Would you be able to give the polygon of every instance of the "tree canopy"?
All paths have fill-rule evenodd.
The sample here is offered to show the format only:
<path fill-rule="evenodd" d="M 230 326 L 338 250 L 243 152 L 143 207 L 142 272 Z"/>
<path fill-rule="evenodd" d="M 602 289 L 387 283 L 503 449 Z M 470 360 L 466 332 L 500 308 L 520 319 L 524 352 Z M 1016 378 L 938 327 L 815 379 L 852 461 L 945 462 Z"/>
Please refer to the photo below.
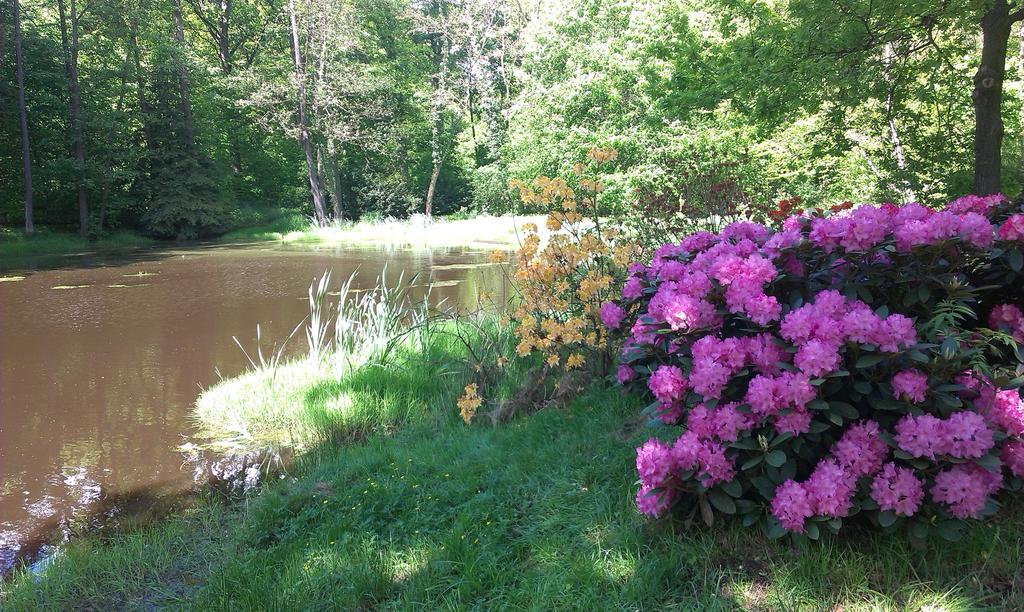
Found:
<path fill-rule="evenodd" d="M 866 200 L 939 202 L 967 191 L 1018 193 L 1022 183 L 1024 63 L 1023 9 L 1005 1 L 851 0 L 561 0 L 33 0 L 0 0 L 0 183 L 0 225 L 29 227 L 34 223 L 92 234 L 118 227 L 169 238 L 197 238 L 257 223 L 272 209 L 298 210 L 320 221 L 363 216 L 515 211 L 508 180 L 566 173 L 591 146 L 614 146 L 621 154 L 605 200 L 614 207 L 671 182 L 690 194 L 694 177 L 725 172 L 743 198 L 767 203 L 796 196 L 813 203 Z"/>

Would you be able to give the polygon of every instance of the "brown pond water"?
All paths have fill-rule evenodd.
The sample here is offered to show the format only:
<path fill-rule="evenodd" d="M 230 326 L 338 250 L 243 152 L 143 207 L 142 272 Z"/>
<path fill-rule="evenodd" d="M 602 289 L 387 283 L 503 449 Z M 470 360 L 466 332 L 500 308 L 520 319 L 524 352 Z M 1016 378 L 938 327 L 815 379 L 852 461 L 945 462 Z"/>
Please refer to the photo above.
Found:
<path fill-rule="evenodd" d="M 248 350 L 254 346 L 256 325 L 260 323 L 265 349 L 283 340 L 308 311 L 306 296 L 311 279 L 330 269 L 335 285 L 358 269 L 355 287 L 371 288 L 386 265 L 390 282 L 419 273 L 410 297 L 422 298 L 428 278 L 434 283 L 430 301 L 446 300 L 446 304 L 476 305 L 478 292 L 503 289 L 501 269 L 487 264 L 487 252 L 476 250 L 408 250 L 265 245 L 215 246 L 166 250 L 145 250 L 126 255 L 85 255 L 0 262 L 0 279 L 23 276 L 23 280 L 0 280 L 0 576 L 20 557 L 37 553 L 41 543 L 61 540 L 81 524 L 93 524 L 194 487 L 197 475 L 219 470 L 238 471 L 245 466 L 200 466 L 178 449 L 195 433 L 190 412 L 201 389 L 245 370 L 248 362 L 232 338 L 236 335 Z M 288 345 L 294 352 L 305 348 L 301 331 Z"/>

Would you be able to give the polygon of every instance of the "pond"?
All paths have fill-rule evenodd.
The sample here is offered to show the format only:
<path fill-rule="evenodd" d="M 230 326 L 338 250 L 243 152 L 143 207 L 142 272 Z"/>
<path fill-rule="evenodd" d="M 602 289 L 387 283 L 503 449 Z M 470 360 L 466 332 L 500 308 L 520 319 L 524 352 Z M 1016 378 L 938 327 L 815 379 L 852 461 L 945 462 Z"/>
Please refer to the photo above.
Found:
<path fill-rule="evenodd" d="M 414 300 L 422 299 L 431 283 L 430 301 L 472 307 L 482 291 L 503 291 L 502 269 L 487 263 L 488 251 L 468 249 L 424 250 L 274 245 L 220 245 L 138 251 L 125 255 L 80 254 L 73 256 L 0 262 L 0 576 L 20 557 L 36 554 L 44 543 L 56 541 L 82 527 L 143 508 L 195 487 L 197 474 L 210 472 L 181 450 L 196 433 L 191 410 L 201 389 L 246 370 L 248 363 L 233 337 L 252 352 L 259 323 L 265 351 L 283 341 L 308 312 L 307 293 L 311 280 L 331 270 L 335 285 L 357 270 L 356 288 L 371 288 L 384 270 L 392 284 L 403 274 Z M 305 349 L 301 331 L 287 345 L 292 354 Z"/>

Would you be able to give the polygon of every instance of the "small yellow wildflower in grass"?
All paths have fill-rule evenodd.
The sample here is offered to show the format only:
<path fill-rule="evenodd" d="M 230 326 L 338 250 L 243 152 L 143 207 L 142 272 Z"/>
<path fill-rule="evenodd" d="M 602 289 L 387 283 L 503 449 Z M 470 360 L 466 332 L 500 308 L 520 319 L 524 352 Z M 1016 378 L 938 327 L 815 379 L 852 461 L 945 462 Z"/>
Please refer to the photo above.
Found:
<path fill-rule="evenodd" d="M 567 358 L 566 363 L 566 369 L 575 369 L 581 367 L 585 362 L 585 358 L 581 355 L 577 353 L 573 353 Z"/>
<path fill-rule="evenodd" d="M 483 399 L 478 396 L 478 388 L 476 383 L 470 383 L 465 386 L 464 391 L 464 395 L 458 399 L 457 404 L 460 410 L 460 413 L 465 423 L 469 424 L 479 407 L 482 405 Z"/>

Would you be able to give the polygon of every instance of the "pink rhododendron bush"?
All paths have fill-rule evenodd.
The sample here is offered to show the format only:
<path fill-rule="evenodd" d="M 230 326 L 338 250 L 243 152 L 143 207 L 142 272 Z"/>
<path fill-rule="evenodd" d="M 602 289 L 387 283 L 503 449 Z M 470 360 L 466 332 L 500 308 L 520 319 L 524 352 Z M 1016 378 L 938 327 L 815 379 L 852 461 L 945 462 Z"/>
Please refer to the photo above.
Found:
<path fill-rule="evenodd" d="M 601 309 L 606 324 L 623 334 L 618 381 L 649 394 L 654 401 L 645 411 L 667 431 L 637 448 L 638 509 L 655 517 L 671 512 L 711 522 L 716 514 L 741 515 L 744 525 L 762 524 L 768 535 L 800 534 L 813 539 L 855 521 L 887 529 L 905 529 L 918 541 L 934 533 L 955 540 L 963 520 L 985 518 L 998 510 L 1000 496 L 1019 490 L 1024 472 L 1024 404 L 1020 395 L 1024 334 L 1024 213 L 1001 196 L 965 196 L 938 212 L 917 204 L 854 207 L 829 216 L 806 214 L 789 217 L 775 230 L 752 222 L 734 223 L 717 234 L 698 233 L 658 249 L 649 265 L 633 263 L 619 299 Z"/>

